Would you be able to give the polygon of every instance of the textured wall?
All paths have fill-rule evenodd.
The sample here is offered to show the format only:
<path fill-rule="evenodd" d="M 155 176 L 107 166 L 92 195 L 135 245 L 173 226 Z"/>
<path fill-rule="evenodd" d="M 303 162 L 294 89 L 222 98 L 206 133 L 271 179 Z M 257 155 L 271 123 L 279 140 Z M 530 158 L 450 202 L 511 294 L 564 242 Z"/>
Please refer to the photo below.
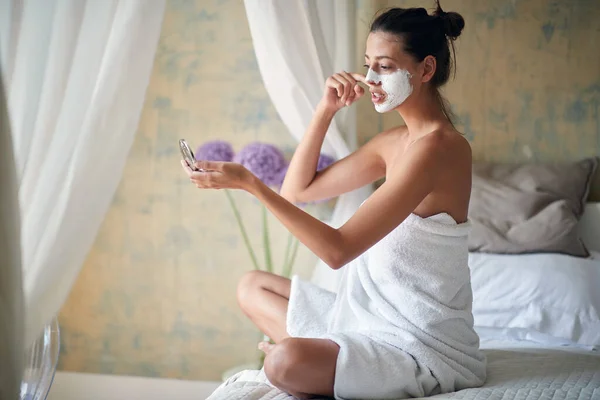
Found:
<path fill-rule="evenodd" d="M 278 118 L 261 83 L 241 0 L 170 0 L 168 6 L 162 36 L 140 126 L 121 185 L 84 268 L 60 316 L 63 332 L 60 368 L 64 370 L 216 380 L 227 367 L 255 359 L 258 334 L 237 308 L 234 292 L 237 280 L 250 266 L 231 213 L 222 193 L 202 192 L 192 188 L 180 170 L 177 141 L 182 136 L 193 144 L 215 138 L 226 138 L 238 147 L 254 139 L 263 140 L 291 148 L 294 144 Z M 600 154 L 600 3 L 595 0 L 442 0 L 443 8 L 460 12 L 466 18 L 466 28 L 457 45 L 458 67 L 456 79 L 447 86 L 446 94 L 460 119 L 459 127 L 472 142 L 476 159 L 521 160 L 570 159 Z M 430 5 L 433 1 L 405 1 L 357 0 L 358 55 L 364 52 L 364 42 L 373 13 L 384 6 Z M 361 144 L 380 131 L 401 121 L 395 114 L 378 115 L 366 99 L 359 104 L 359 128 Z M 237 194 L 254 236 L 260 235 L 258 219 L 247 214 L 258 210 L 254 201 L 241 193 Z M 300 272 L 307 277 L 314 260 L 304 248 L 297 263 L 306 267 Z M 278 256 L 285 240 L 283 228 L 272 221 Z M 364 61 L 358 59 L 357 71 Z"/>
<path fill-rule="evenodd" d="M 262 84 L 255 58 L 242 1 L 169 1 L 155 64 L 139 129 L 115 199 L 68 301 L 61 312 L 62 344 L 60 368 L 64 370 L 201 379 L 218 379 L 224 370 L 237 364 L 257 359 L 258 332 L 239 310 L 235 298 L 236 284 L 243 273 L 252 268 L 224 193 L 198 190 L 190 184 L 179 163 L 178 138 L 186 138 L 193 147 L 204 141 L 219 138 L 231 141 L 237 149 L 254 140 L 267 141 L 285 147 L 295 146 L 295 142 L 283 127 Z M 237 203 L 242 209 L 251 235 L 258 240 L 261 231 L 257 203 L 244 193 L 237 193 Z M 273 220 L 271 227 L 276 260 L 281 260 L 286 238 L 283 227 Z M 316 260 L 302 247 L 296 265 L 312 267 Z M 255 239 L 255 249 L 259 249 L 260 241 Z"/>
<path fill-rule="evenodd" d="M 457 66 L 456 78 L 447 85 L 445 93 L 459 119 L 458 127 L 472 143 L 475 158 L 482 160 L 520 161 L 565 160 L 600 154 L 600 1 L 594 0 L 440 0 L 444 10 L 460 12 L 466 20 L 465 30 L 456 44 Z M 377 10 L 392 6 L 409 7 L 434 5 L 433 1 L 414 0 L 406 1 L 360 0 L 358 21 L 359 33 L 358 40 L 364 42 L 369 23 Z M 392 127 L 402 120 L 395 114 L 377 115 L 368 104 L 362 103 L 359 131 L 363 133 L 363 142 L 380 130 Z M 600 185 L 596 184 L 593 195 L 596 199 L 600 197 Z"/>

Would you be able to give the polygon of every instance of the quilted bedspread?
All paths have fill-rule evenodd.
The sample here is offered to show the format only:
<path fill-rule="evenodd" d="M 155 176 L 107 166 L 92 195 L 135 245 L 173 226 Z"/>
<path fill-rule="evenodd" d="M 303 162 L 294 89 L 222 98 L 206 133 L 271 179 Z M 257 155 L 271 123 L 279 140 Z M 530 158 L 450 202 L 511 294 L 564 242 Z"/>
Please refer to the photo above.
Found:
<path fill-rule="evenodd" d="M 543 349 L 496 349 L 485 351 L 488 357 L 488 377 L 484 386 L 430 397 L 428 399 L 478 400 L 482 399 L 505 400 L 517 399 L 522 400 L 600 400 L 600 355 L 597 351 L 585 353 Z M 234 376 L 220 386 L 207 400 L 294 400 L 295 398 L 269 385 L 263 371 L 244 371 Z"/>

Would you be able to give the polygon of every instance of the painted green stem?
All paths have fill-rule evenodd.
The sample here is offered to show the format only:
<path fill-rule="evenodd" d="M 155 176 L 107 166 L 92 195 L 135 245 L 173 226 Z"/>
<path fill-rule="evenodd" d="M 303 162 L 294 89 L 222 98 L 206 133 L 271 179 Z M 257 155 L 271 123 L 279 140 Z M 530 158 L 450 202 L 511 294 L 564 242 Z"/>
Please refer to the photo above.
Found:
<path fill-rule="evenodd" d="M 229 190 L 225 189 L 225 192 L 229 201 L 230 205 L 232 209 L 240 230 L 242 236 L 246 246 L 255 269 L 260 270 L 256 257 L 249 240 L 247 233 L 243 224 L 239 210 L 237 207 L 233 197 Z"/>
<path fill-rule="evenodd" d="M 290 257 L 285 266 L 285 268 L 283 272 L 283 276 L 289 278 L 291 274 L 292 268 L 294 264 L 296 257 L 300 241 L 296 238 L 294 238 L 295 241 L 293 247 L 292 253 Z"/>
<path fill-rule="evenodd" d="M 263 242 L 265 261 L 265 265 L 267 272 L 273 273 L 272 257 L 271 254 L 269 233 L 268 222 L 268 214 L 266 206 L 262 205 L 263 232 Z"/>
<path fill-rule="evenodd" d="M 291 233 L 292 232 L 288 232 L 288 238 L 284 257 L 281 272 L 283 277 L 289 277 L 285 275 L 285 273 L 286 269 L 289 261 L 290 253 L 294 237 Z"/>

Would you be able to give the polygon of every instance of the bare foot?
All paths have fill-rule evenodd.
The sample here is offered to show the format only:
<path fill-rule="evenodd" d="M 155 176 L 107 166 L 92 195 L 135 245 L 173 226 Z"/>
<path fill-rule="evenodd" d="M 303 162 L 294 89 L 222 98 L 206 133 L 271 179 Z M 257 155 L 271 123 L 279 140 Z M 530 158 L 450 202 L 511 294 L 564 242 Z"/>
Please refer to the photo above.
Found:
<path fill-rule="evenodd" d="M 262 351 L 267 355 L 268 355 L 271 350 L 275 347 L 275 344 L 270 343 L 265 341 L 258 343 L 258 349 Z"/>

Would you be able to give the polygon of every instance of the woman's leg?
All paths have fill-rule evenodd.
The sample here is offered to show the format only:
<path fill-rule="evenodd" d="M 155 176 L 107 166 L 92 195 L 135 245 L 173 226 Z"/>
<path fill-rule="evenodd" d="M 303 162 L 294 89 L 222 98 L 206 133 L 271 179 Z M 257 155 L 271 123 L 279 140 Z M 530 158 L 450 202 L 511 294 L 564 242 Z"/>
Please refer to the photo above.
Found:
<path fill-rule="evenodd" d="M 238 302 L 244 312 L 262 332 L 278 343 L 289 336 L 286 329 L 286 318 L 291 286 L 290 280 L 277 275 L 261 271 L 250 271 L 243 276 L 238 286 L 237 294 Z"/>
<path fill-rule="evenodd" d="M 267 377 L 272 384 L 282 390 L 301 399 L 308 399 L 314 396 L 333 396 L 337 359 L 339 352 L 339 347 L 335 342 L 325 339 L 288 338 L 275 345 L 264 344 L 263 350 L 267 354 L 264 363 L 264 367 Z"/>
<path fill-rule="evenodd" d="M 266 354 L 264 365 L 265 372 L 270 382 L 277 387 L 301 399 L 308 399 L 314 396 L 333 396 L 333 391 L 337 359 L 340 347 L 332 341 L 323 339 L 290 338 L 286 330 L 286 318 L 291 286 L 291 280 L 273 274 L 261 271 L 252 271 L 245 274 L 238 285 L 238 301 L 243 311 L 261 330 L 278 344 L 274 345 L 262 343 L 262 349 Z"/>

